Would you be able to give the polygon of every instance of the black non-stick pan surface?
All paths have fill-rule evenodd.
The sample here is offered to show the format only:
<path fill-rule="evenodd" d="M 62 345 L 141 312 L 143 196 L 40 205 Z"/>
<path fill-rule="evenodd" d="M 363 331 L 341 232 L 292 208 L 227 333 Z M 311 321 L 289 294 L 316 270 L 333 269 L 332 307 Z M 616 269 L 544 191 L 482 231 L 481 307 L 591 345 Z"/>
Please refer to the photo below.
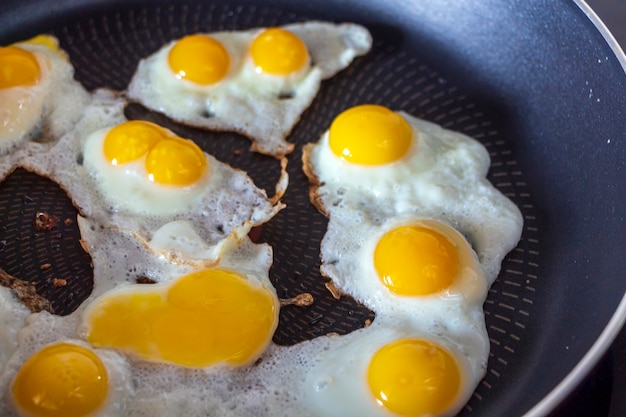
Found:
<path fill-rule="evenodd" d="M 331 332 L 348 333 L 375 315 L 345 296 L 339 302 L 330 296 L 319 273 L 319 245 L 327 222 L 308 202 L 306 179 L 299 168 L 302 144 L 316 140 L 338 112 L 359 103 L 381 103 L 475 137 L 485 145 L 493 159 L 488 179 L 521 208 L 525 223 L 521 242 L 508 256 L 484 306 L 492 350 L 486 374 L 461 416 L 511 416 L 546 414 L 577 384 L 616 334 L 625 316 L 626 226 L 626 80 L 621 53 L 614 51 L 585 4 L 567 1 L 400 1 L 362 0 L 254 1 L 42 0 L 4 0 L 0 6 L 0 44 L 6 44 L 44 32 L 56 35 L 76 68 L 76 78 L 89 89 L 103 87 L 124 90 L 139 60 L 170 40 L 192 32 L 241 29 L 315 19 L 358 22 L 370 28 L 374 38 L 373 51 L 327 82 L 288 139 L 298 145 L 289 158 L 290 187 L 283 201 L 289 206 L 262 229 L 261 239 L 274 246 L 275 260 L 270 277 L 282 298 L 310 291 L 317 301 L 310 307 L 283 307 L 274 342 L 288 345 Z M 88 295 L 93 281 L 88 256 L 78 256 L 76 224 L 63 223 L 55 233 L 33 233 L 32 222 L 38 211 L 53 212 L 63 219 L 77 215 L 66 195 L 49 180 L 18 170 L 0 184 L 0 267 L 21 278 L 36 281 L 39 293 L 51 299 L 58 314 L 69 314 Z M 277 161 L 247 152 L 249 141 L 232 133 L 211 134 L 172 124 L 133 105 L 126 110 L 129 117 L 155 119 L 195 141 L 222 160 L 247 170 L 258 185 L 271 191 L 277 175 Z M 52 276 L 70 276 L 67 289 L 54 288 Z M 40 264 L 51 262 L 52 268 L 41 271 Z"/>

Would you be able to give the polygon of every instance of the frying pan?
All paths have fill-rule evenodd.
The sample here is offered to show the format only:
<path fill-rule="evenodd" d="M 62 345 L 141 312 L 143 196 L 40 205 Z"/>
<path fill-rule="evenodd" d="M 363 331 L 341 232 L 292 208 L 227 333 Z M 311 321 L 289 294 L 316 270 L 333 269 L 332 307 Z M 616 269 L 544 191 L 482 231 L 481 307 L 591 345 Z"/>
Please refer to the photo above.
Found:
<path fill-rule="evenodd" d="M 302 3 L 285 0 L 251 1 L 139 0 L 3 0 L 0 16 L 0 43 L 5 44 L 45 32 L 56 34 L 76 68 L 76 78 L 89 89 L 104 87 L 123 90 L 139 61 L 167 41 L 191 32 L 268 26 L 310 19 L 358 22 L 370 28 L 375 40 L 372 52 L 326 83 L 289 138 L 297 146 L 289 161 L 290 187 L 284 199 L 288 207 L 263 228 L 261 239 L 274 246 L 275 260 L 270 276 L 282 298 L 306 291 L 313 294 L 317 302 L 309 308 L 290 306 L 282 309 L 275 343 L 291 344 L 331 332 L 348 333 L 375 315 L 346 296 L 338 302 L 328 295 L 319 272 L 319 245 L 327 221 L 310 206 L 299 162 L 302 144 L 316 140 L 337 113 L 348 106 L 368 102 L 400 109 L 475 137 L 487 147 L 493 161 L 488 179 L 521 208 L 525 222 L 521 241 L 503 262 L 502 271 L 484 306 L 492 349 L 486 374 L 461 416 L 538 416 L 548 414 L 578 384 L 610 344 L 626 318 L 626 255 L 626 183 L 625 178 L 626 148 L 626 58 L 601 22 L 583 1 L 530 1 L 463 0 L 447 1 L 311 0 Z M 39 210 L 48 210 L 64 218 L 77 214 L 65 194 L 49 180 L 18 170 L 0 184 L 0 268 L 37 282 L 37 291 L 51 299 L 59 315 L 74 311 L 93 285 L 88 256 L 78 256 L 76 225 L 62 223 L 57 233 L 32 233 L 32 216 Z M 129 117 L 155 119 L 194 140 L 218 158 L 249 171 L 258 185 L 271 190 L 276 171 L 273 159 L 244 152 L 249 142 L 233 133 L 211 134 L 172 124 L 134 105 L 126 109 Z M 73 277 L 64 292 L 50 285 L 54 273 Z M 37 266 L 52 258 L 52 267 L 42 272 Z"/>

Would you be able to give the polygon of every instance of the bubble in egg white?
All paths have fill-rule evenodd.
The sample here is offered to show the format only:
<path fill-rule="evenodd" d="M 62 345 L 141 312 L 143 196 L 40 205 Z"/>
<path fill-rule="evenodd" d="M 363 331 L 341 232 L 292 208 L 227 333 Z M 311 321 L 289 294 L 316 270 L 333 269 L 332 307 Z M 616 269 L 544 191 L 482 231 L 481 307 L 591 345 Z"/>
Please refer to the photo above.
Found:
<path fill-rule="evenodd" d="M 254 38 L 263 29 L 253 29 L 246 31 L 218 32 L 207 34 L 223 43 L 230 55 L 231 62 L 229 71 L 224 79 L 212 85 L 201 86 L 176 77 L 169 67 L 168 55 L 175 42 L 170 42 L 151 56 L 141 61 L 128 88 L 129 97 L 147 107 L 182 123 L 210 130 L 235 131 L 253 139 L 252 149 L 262 153 L 278 156 L 291 152 L 294 146 L 284 140 L 316 95 L 322 80 L 329 78 L 348 66 L 354 58 L 368 52 L 372 43 L 371 34 L 363 27 L 352 23 L 338 24 L 312 21 L 287 25 L 282 28 L 294 33 L 305 43 L 311 58 L 311 65 L 288 77 L 263 73 L 256 70 L 249 57 L 248 48 Z"/>

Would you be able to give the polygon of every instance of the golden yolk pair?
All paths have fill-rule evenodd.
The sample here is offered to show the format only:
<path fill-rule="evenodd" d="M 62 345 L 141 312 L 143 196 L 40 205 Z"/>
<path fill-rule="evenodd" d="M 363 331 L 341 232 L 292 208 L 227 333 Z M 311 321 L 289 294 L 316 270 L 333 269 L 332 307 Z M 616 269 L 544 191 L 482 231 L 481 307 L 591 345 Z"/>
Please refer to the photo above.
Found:
<path fill-rule="evenodd" d="M 203 35 L 189 35 L 179 40 L 172 48 L 168 57 L 170 68 L 181 78 L 200 85 L 209 85 L 217 83 L 225 77 L 230 67 L 230 57 L 228 52 L 221 42 L 211 37 Z M 269 28 L 260 33 L 252 42 L 249 51 L 257 72 L 274 75 L 285 76 L 293 73 L 303 68 L 309 60 L 308 52 L 305 44 L 300 38 L 291 32 L 280 28 Z"/>
<path fill-rule="evenodd" d="M 190 367 L 206 367 L 223 362 L 236 366 L 245 365 L 256 359 L 270 341 L 278 321 L 278 300 L 272 291 L 250 283 L 246 277 L 233 271 L 219 268 L 202 270 L 181 277 L 170 283 L 147 285 L 137 284 L 95 301 L 86 313 L 87 340 L 95 346 L 109 347 L 127 350 L 147 360 L 162 361 Z"/>
<path fill-rule="evenodd" d="M 186 186 L 191 185 L 200 179 L 206 171 L 207 165 L 206 157 L 201 149 L 192 141 L 175 136 L 166 130 L 155 124 L 143 121 L 128 121 L 111 129 L 105 137 L 103 147 L 104 155 L 112 165 L 119 165 L 135 161 L 145 156 L 145 167 L 149 180 L 163 185 Z"/>

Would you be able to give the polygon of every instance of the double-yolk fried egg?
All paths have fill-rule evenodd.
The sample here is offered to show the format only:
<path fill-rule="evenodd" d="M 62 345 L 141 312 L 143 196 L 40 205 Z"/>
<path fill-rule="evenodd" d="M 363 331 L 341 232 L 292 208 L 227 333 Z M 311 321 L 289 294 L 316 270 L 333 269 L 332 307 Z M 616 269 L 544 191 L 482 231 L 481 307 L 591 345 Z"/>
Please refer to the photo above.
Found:
<path fill-rule="evenodd" d="M 221 364 L 240 366 L 256 360 L 269 344 L 278 323 L 279 302 L 268 275 L 272 260 L 272 250 L 267 244 L 255 244 L 248 238 L 249 224 L 235 230 L 214 248 L 211 259 L 194 263 L 192 258 L 173 265 L 144 245 L 134 246 L 132 235 L 106 231 L 96 232 L 91 221 L 79 217 L 79 225 L 94 263 L 94 273 L 101 277 L 81 314 L 80 334 L 94 346 L 118 349 L 140 359 L 160 363 L 169 363 L 192 368 L 205 368 Z M 109 252 L 121 247 L 127 255 L 123 263 L 110 268 Z M 156 284 L 136 284 L 129 274 L 148 278 Z M 149 269 L 142 269 L 147 265 L 154 265 Z"/>
<path fill-rule="evenodd" d="M 253 139 L 253 149 L 261 153 L 280 156 L 292 151 L 293 145 L 284 140 L 315 96 L 323 79 L 329 78 L 348 66 L 354 58 L 369 51 L 372 41 L 369 32 L 363 27 L 353 24 L 335 24 L 320 22 L 308 22 L 272 28 L 190 35 L 169 43 L 153 55 L 141 61 L 128 89 L 128 96 L 148 108 L 160 112 L 181 123 L 211 130 L 235 131 Z"/>
<path fill-rule="evenodd" d="M 150 215 L 174 214 L 197 202 L 194 201 L 203 193 L 207 193 L 206 187 L 217 174 L 213 172 L 213 165 L 218 164 L 214 160 L 208 161 L 208 157 L 194 142 L 177 136 L 172 132 L 153 123 L 142 121 L 126 121 L 113 127 L 99 130 L 89 135 L 85 140 L 83 156 L 85 168 L 92 173 L 96 182 L 116 210 L 123 210 Z"/>
<path fill-rule="evenodd" d="M 151 285 L 122 283 L 114 287 L 94 289 L 97 296 L 91 298 L 84 312 L 80 333 L 91 345 L 118 349 L 146 361 L 169 363 L 192 368 L 205 368 L 221 364 L 240 366 L 254 362 L 268 346 L 278 323 L 279 302 L 268 275 L 272 260 L 272 250 L 268 245 L 252 243 L 247 236 L 250 226 L 244 226 L 220 243 L 213 260 L 205 264 L 199 263 L 192 267 L 182 266 L 176 269 L 153 271 L 150 275 L 157 283 Z M 125 244 L 116 240 L 107 242 L 106 237 L 96 237 L 86 232 L 91 245 L 113 246 Z M 93 247 L 94 266 L 106 263 L 102 256 L 102 251 Z M 81 230 L 87 226 L 85 219 L 80 219 Z M 141 253 L 130 249 L 129 253 Z"/>
<path fill-rule="evenodd" d="M 89 100 L 89 95 L 78 82 L 73 79 L 74 70 L 66 55 L 59 47 L 55 37 L 42 35 L 29 40 L 0 48 L 0 155 L 6 154 L 19 147 L 25 142 L 30 140 L 45 142 L 57 139 L 72 128 L 73 123 L 79 118 L 82 109 Z"/>
<path fill-rule="evenodd" d="M 287 177 L 285 165 L 281 165 L 282 174 L 273 197 L 269 198 L 264 190 L 257 188 L 245 172 L 235 169 L 204 152 L 192 141 L 179 137 L 171 131 L 150 122 L 126 120 L 123 114 L 124 100 L 108 91 L 97 91 L 74 130 L 60 139 L 48 153 L 26 157 L 20 163 L 24 168 L 50 176 L 66 190 L 82 214 L 104 226 L 132 232 L 141 240 L 148 242 L 161 227 L 175 221 L 185 222 L 209 245 L 213 245 L 230 234 L 233 229 L 249 222 L 253 225 L 261 224 L 272 218 L 284 205 L 278 201 L 286 189 Z"/>

